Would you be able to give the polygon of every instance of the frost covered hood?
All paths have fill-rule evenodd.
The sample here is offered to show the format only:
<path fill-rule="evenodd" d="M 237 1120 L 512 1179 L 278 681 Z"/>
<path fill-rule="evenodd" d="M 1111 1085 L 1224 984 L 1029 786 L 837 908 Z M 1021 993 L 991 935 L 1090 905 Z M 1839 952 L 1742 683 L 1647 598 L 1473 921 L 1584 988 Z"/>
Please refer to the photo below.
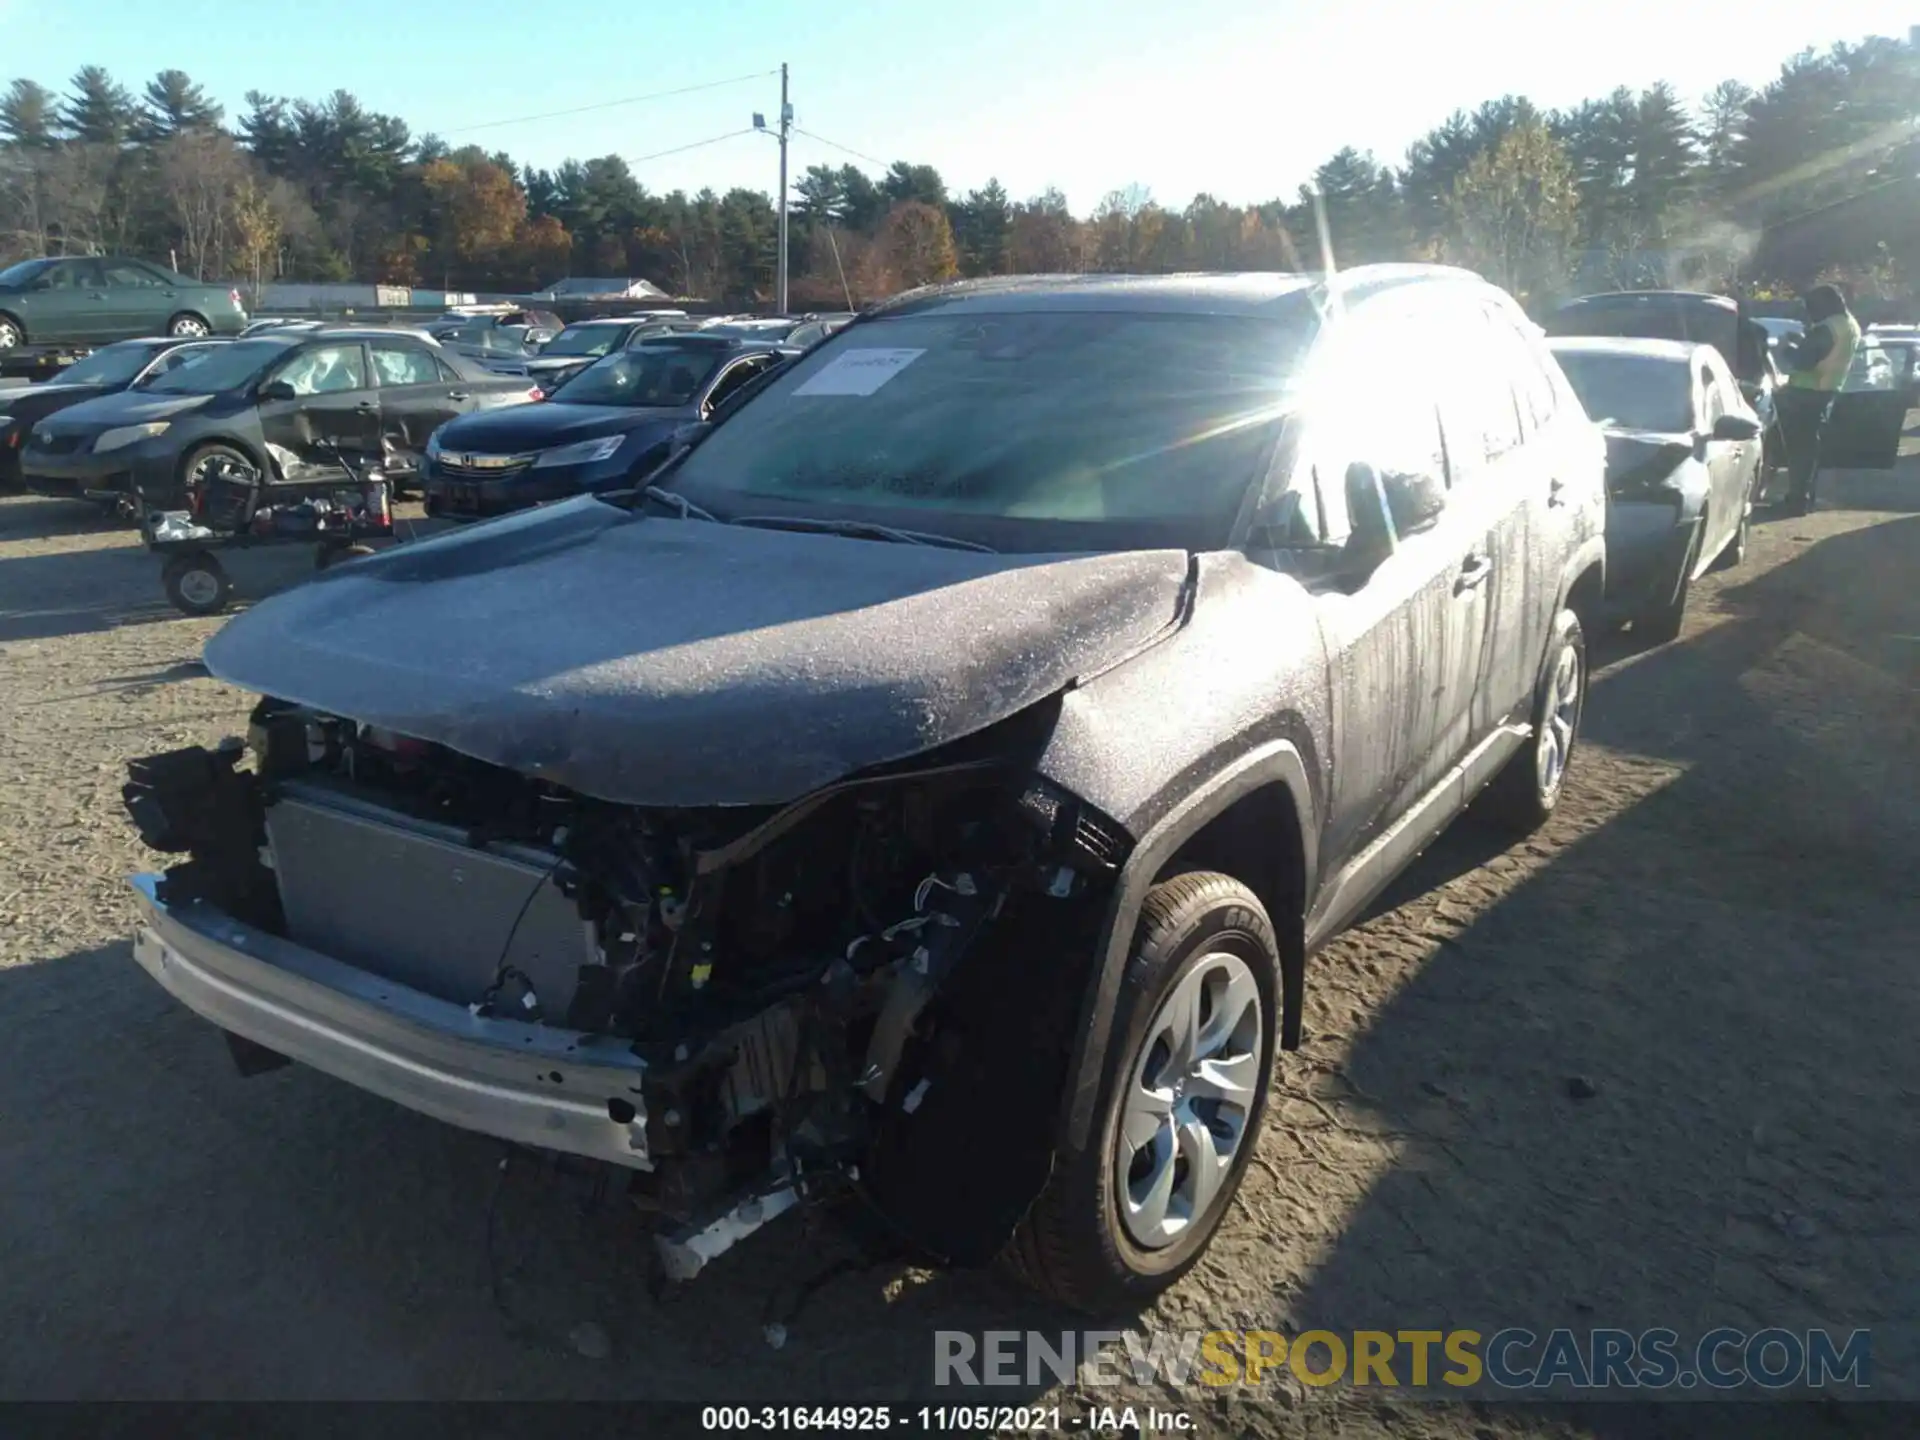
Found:
<path fill-rule="evenodd" d="M 207 644 L 205 664 L 222 681 L 452 748 L 613 802 L 662 806 L 779 804 L 864 767 L 900 759 L 976 731 L 1134 654 L 1174 627 L 1189 564 L 1183 550 L 1059 556 L 1001 555 L 639 515 L 585 497 L 396 549 L 325 573 L 238 616 Z"/>

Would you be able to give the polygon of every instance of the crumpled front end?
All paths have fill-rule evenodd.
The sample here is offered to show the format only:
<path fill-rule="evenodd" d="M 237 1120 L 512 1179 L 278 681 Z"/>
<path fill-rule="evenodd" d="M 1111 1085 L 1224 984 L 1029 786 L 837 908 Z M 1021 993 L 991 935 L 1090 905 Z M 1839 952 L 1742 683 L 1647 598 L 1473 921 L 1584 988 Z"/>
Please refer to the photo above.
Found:
<path fill-rule="evenodd" d="M 425 743 L 289 702 L 259 704 L 245 745 L 172 752 L 133 763 L 125 800 L 148 845 L 182 858 L 162 876 L 141 878 L 140 964 L 181 1001 L 261 1054 L 292 1057 L 429 1115 L 506 1141 L 572 1152 L 629 1170 L 635 1202 L 655 1215 L 668 1274 L 683 1277 L 782 1208 L 857 1190 L 938 1259 L 977 1263 L 997 1251 L 1047 1176 L 1052 1120 L 1033 1095 L 1057 1095 L 1079 988 L 1069 971 L 1089 961 L 1104 902 L 1129 842 L 1116 825 L 1025 768 L 1053 720 L 1044 704 L 945 748 L 822 787 L 791 803 L 747 808 L 650 808 L 612 803 Z M 990 1171 L 975 1164 L 985 1144 L 997 1147 Z"/>

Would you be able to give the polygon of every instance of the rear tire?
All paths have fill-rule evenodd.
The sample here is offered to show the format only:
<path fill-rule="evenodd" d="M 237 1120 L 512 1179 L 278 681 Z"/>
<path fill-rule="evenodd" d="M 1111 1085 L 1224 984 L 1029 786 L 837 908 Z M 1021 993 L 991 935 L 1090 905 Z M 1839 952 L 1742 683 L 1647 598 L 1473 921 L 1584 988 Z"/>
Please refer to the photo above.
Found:
<path fill-rule="evenodd" d="M 174 316 L 169 320 L 166 334 L 176 338 L 200 338 L 211 334 L 211 326 L 202 316 L 189 312 L 183 312 Z"/>
<path fill-rule="evenodd" d="M 183 613 L 194 616 L 212 616 L 226 609 L 232 594 L 231 580 L 215 556 L 206 551 L 195 551 L 175 556 L 167 562 L 162 572 L 162 582 L 171 603 Z"/>
<path fill-rule="evenodd" d="M 1532 719 L 1532 740 L 1515 752 L 1474 803 L 1475 814 L 1516 837 L 1528 835 L 1543 825 L 1556 809 L 1576 747 L 1587 684 L 1587 656 L 1583 630 L 1573 611 L 1565 610 L 1557 617 L 1536 689 Z"/>
<path fill-rule="evenodd" d="M 1138 1309 L 1178 1281 L 1198 1261 L 1228 1210 L 1257 1144 L 1269 1088 L 1278 1010 L 1279 951 L 1263 904 L 1245 885 L 1225 874 L 1195 870 L 1158 883 L 1145 898 L 1104 1055 L 1100 1105 L 1085 1151 L 1057 1153 L 1052 1177 L 1010 1242 L 1006 1265 L 1023 1282 L 1067 1306 L 1098 1315 Z"/>

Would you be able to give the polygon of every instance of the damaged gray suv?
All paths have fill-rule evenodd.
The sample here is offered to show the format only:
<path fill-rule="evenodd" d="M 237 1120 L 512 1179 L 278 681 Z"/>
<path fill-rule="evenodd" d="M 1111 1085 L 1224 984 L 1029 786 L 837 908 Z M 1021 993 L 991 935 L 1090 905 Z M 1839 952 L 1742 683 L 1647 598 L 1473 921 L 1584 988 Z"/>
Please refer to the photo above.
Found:
<path fill-rule="evenodd" d="M 928 1258 L 962 1265 L 1000 1258 L 1058 1300 L 1101 1312 L 1140 1305 L 1191 1267 L 1225 1214 L 1257 1142 L 1276 1052 L 1298 1045 L 1308 958 L 1468 804 L 1519 831 L 1541 824 L 1561 796 L 1587 683 L 1580 615 L 1602 595 L 1604 446 L 1536 332 L 1508 296 L 1463 271 L 1396 265 L 1340 275 L 1005 280 L 915 292 L 866 315 L 787 368 L 633 490 L 560 503 L 339 567 L 236 618 L 205 647 L 211 673 L 261 696 L 246 739 L 136 761 L 125 796 L 147 844 L 182 859 L 138 880 L 137 961 L 176 998 L 225 1030 L 244 1071 L 296 1060 L 476 1133 L 620 1166 L 655 1225 L 662 1276 L 680 1278 L 795 1205 L 857 1201 Z"/>

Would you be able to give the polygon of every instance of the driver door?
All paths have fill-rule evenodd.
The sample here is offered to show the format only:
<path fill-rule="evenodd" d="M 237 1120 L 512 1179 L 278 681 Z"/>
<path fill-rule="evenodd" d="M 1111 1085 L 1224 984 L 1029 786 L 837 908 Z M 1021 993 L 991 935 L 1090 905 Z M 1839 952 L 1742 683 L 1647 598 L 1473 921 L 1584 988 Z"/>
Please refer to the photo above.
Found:
<path fill-rule="evenodd" d="M 276 467 L 287 481 L 342 478 L 333 446 L 364 462 L 380 454 L 381 409 L 378 391 L 372 386 L 364 346 L 359 340 L 307 345 L 279 365 L 265 383 L 283 382 L 292 388 L 292 396 L 261 399 L 258 413 L 263 434 Z"/>
<path fill-rule="evenodd" d="M 1822 435 L 1819 462 L 1821 469 L 1891 470 L 1897 466 L 1908 409 L 1908 393 L 1902 384 L 1889 389 L 1844 389 L 1836 399 Z"/>
<path fill-rule="evenodd" d="M 1489 615 L 1482 576 L 1487 527 L 1450 503 L 1434 523 L 1419 534 L 1401 536 L 1391 555 L 1356 585 L 1334 572 L 1312 586 L 1330 654 L 1333 752 L 1330 801 L 1322 852 L 1329 873 L 1353 860 L 1414 806 L 1466 752 Z M 1309 412 L 1301 459 L 1320 510 L 1323 543 L 1343 547 L 1353 535 L 1345 485 L 1349 465 L 1366 463 L 1383 475 L 1426 475 L 1444 483 L 1446 456 L 1440 420 L 1438 377 L 1447 361 L 1415 298 L 1387 295 L 1352 313 Z"/>

